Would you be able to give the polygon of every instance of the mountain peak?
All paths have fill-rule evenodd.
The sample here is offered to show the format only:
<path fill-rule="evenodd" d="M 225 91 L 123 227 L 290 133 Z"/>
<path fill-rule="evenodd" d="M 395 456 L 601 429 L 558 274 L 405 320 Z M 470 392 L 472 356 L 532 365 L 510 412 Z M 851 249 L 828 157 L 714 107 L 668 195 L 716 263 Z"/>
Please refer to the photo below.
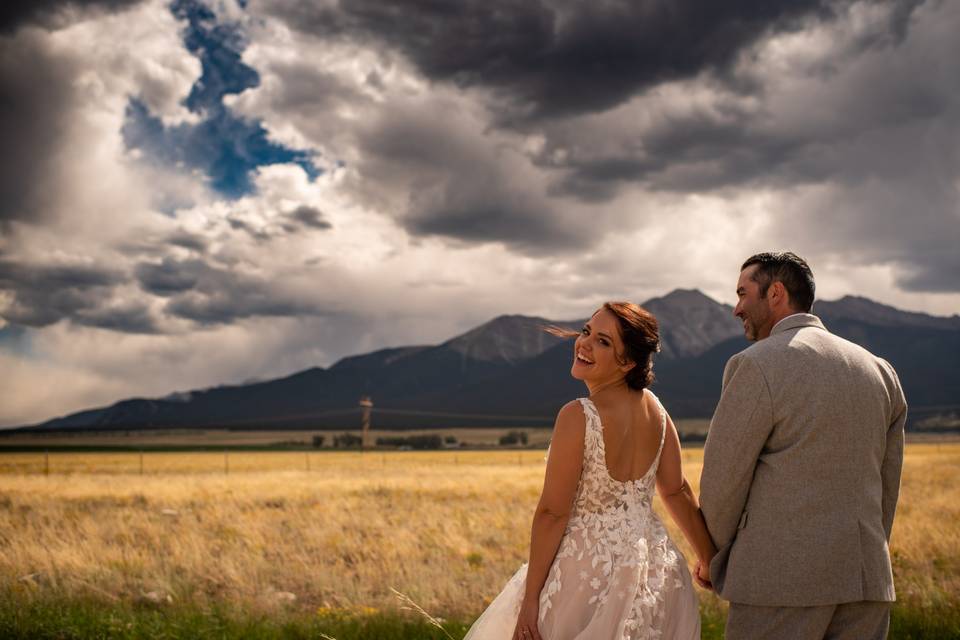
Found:
<path fill-rule="evenodd" d="M 697 288 L 691 289 L 678 288 L 658 298 L 651 299 L 653 300 L 666 301 L 689 304 L 692 303 L 706 303 L 719 304 Z"/>
<path fill-rule="evenodd" d="M 514 315 L 500 315 L 463 334 L 449 340 L 441 346 L 459 353 L 465 357 L 482 361 L 499 361 L 512 363 L 535 357 L 561 340 L 543 330 L 545 326 L 553 324 L 568 324 L 554 322 L 541 317 Z"/>
<path fill-rule="evenodd" d="M 675 289 L 664 296 L 648 300 L 643 306 L 657 317 L 661 331 L 662 358 L 679 358 L 696 356 L 706 351 L 718 343 L 742 334 L 741 324 L 733 317 L 731 308 L 714 300 L 697 289 Z"/>

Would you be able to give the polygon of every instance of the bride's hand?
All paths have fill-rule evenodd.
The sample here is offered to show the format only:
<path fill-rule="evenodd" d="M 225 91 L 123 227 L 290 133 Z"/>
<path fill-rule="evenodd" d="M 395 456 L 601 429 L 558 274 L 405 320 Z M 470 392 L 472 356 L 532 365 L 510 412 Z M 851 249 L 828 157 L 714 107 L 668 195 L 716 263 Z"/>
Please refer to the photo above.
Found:
<path fill-rule="evenodd" d="M 705 563 L 702 561 L 698 561 L 696 567 L 694 575 L 697 583 L 704 589 L 713 590 L 713 586 L 710 579 L 709 564 Z"/>
<path fill-rule="evenodd" d="M 521 606 L 516 627 L 511 640 L 542 640 L 538 627 L 539 613 L 539 602 L 524 600 Z"/>

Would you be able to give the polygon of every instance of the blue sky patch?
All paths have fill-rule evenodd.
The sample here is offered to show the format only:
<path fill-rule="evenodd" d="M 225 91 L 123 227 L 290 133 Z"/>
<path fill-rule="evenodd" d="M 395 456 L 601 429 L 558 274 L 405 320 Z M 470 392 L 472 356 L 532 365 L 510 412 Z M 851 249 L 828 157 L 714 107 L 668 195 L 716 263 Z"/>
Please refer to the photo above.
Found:
<path fill-rule="evenodd" d="M 26 357 L 30 357 L 33 355 L 32 342 L 30 331 L 27 327 L 13 324 L 8 324 L 0 329 L 0 351 L 19 356 Z"/>
<path fill-rule="evenodd" d="M 184 46 L 201 61 L 202 73 L 183 103 L 190 111 L 201 116 L 200 122 L 167 127 L 139 98 L 131 97 L 127 106 L 122 134 L 127 147 L 141 149 L 147 158 L 166 164 L 201 170 L 207 175 L 213 188 L 228 197 L 237 198 L 255 191 L 250 174 L 259 166 L 294 162 L 302 167 L 313 181 L 319 174 L 310 152 L 288 148 L 270 141 L 261 122 L 239 117 L 224 105 L 223 97 L 258 86 L 259 76 L 256 70 L 242 62 L 241 55 L 246 45 L 245 35 L 239 25 L 218 22 L 214 12 L 199 0 L 174 0 L 169 7 L 176 17 L 189 23 L 183 33 Z"/>

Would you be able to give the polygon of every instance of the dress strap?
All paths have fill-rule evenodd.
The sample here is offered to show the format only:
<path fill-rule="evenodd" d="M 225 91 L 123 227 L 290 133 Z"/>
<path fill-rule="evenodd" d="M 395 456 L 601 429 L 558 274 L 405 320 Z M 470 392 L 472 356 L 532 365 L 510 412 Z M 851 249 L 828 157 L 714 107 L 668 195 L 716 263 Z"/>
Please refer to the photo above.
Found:
<path fill-rule="evenodd" d="M 587 425 L 588 429 L 593 429 L 599 421 L 599 414 L 596 407 L 590 398 L 586 397 L 583 397 L 578 399 L 582 406 L 586 417 Z"/>
<path fill-rule="evenodd" d="M 588 397 L 583 397 L 578 399 L 582 406 L 585 416 L 586 423 L 584 437 L 584 461 L 599 458 L 602 463 L 605 456 L 603 452 L 603 438 L 599 413 L 593 401 Z"/>

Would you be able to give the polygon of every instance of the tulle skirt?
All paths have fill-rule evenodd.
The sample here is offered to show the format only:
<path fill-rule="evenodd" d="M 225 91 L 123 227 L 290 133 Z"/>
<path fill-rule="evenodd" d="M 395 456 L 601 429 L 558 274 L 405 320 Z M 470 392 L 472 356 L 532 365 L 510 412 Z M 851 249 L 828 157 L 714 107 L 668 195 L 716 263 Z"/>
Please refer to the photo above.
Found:
<path fill-rule="evenodd" d="M 539 630 L 544 640 L 641 640 L 649 638 L 660 640 L 695 640 L 700 638 L 700 623 L 698 601 L 683 556 L 674 550 L 681 562 L 674 563 L 669 572 L 653 572 L 648 566 L 632 564 L 616 565 L 606 568 L 584 559 L 573 556 L 556 559 L 541 593 Z M 525 588 L 527 565 L 522 565 L 467 633 L 465 640 L 510 640 L 515 628 Z M 601 584 L 607 587 L 598 592 L 595 587 Z"/>

